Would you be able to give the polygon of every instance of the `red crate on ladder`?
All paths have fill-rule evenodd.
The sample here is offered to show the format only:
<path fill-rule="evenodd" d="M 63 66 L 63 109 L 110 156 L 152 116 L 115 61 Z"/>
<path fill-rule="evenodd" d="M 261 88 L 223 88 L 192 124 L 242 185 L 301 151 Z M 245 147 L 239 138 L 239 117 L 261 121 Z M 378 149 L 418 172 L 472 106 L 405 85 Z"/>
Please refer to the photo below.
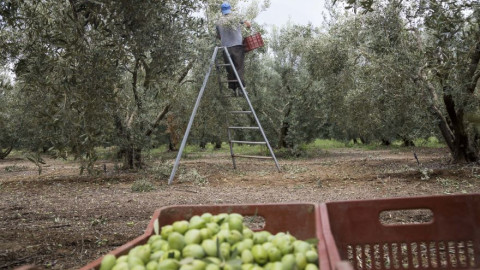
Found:
<path fill-rule="evenodd" d="M 354 270 L 393 270 L 400 269 L 404 270 L 425 269 L 480 269 L 480 194 L 437 196 L 402 198 L 329 202 L 320 205 L 322 225 L 328 253 L 331 269 L 340 269 L 345 267 L 345 261 L 349 261 Z"/>
<path fill-rule="evenodd" d="M 245 50 L 245 52 L 248 52 L 253 50 L 264 46 L 264 42 L 262 37 L 260 33 L 256 33 L 256 34 L 251 35 L 244 38 L 243 43 Z"/>

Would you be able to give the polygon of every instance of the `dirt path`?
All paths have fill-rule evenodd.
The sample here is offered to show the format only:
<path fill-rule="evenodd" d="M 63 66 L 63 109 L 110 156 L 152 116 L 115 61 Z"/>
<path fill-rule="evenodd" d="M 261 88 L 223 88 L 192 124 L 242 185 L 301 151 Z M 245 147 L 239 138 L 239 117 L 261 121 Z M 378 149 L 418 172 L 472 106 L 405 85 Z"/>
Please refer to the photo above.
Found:
<path fill-rule="evenodd" d="M 114 164 L 105 163 L 107 170 L 97 177 L 79 176 L 77 164 L 50 160 L 40 176 L 33 164 L 17 159 L 0 160 L 0 198 L 0 269 L 12 269 L 23 264 L 35 264 L 51 269 L 76 269 L 142 234 L 155 209 L 168 205 L 191 204 L 240 204 L 294 202 L 321 202 L 337 200 L 364 199 L 441 194 L 476 193 L 480 191 L 480 167 L 473 165 L 450 165 L 447 160 L 448 154 L 445 149 L 416 149 L 422 165 L 418 166 L 410 150 L 380 150 L 372 151 L 353 149 L 324 150 L 313 158 L 298 160 L 279 160 L 283 170 L 279 174 L 271 161 L 238 160 L 238 170 L 232 170 L 231 161 L 226 154 L 215 154 L 199 159 L 182 160 L 181 166 L 185 176 L 170 186 L 153 170 L 137 173 L 120 173 L 114 170 Z M 146 193 L 132 193 L 132 184 L 138 179 L 146 179 L 154 184 L 156 190 Z M 103 164 L 99 164 L 99 170 L 103 172 Z"/>

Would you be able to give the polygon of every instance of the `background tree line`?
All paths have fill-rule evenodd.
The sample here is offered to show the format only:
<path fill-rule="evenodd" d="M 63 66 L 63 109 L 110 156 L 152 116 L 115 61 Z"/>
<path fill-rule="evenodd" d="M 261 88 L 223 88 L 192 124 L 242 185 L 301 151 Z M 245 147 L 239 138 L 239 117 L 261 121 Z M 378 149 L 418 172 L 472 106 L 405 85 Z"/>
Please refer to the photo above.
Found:
<path fill-rule="evenodd" d="M 143 151 L 161 144 L 169 144 L 171 150 L 175 150 L 183 134 L 215 44 L 214 22 L 219 16 L 218 7 L 222 1 L 210 0 L 115 1 L 71 0 L 66 1 L 2 0 L 0 4 L 0 62 L 5 71 L 13 64 L 14 81 L 2 72 L 0 87 L 0 158 L 5 158 L 12 149 L 26 150 L 38 162 L 40 153 L 48 153 L 56 157 L 71 155 L 82 161 L 83 169 L 91 169 L 97 157 L 96 146 L 116 146 L 126 168 L 141 167 Z M 306 143 L 318 138 L 389 143 L 398 139 L 411 146 L 414 139 L 435 135 L 443 139 L 450 150 L 454 161 L 478 162 L 478 125 L 480 121 L 478 90 L 480 50 L 480 5 L 475 1 L 427 1 L 363 1 L 348 0 L 329 2 L 327 19 L 322 27 L 303 26 L 290 23 L 267 33 L 259 24 L 254 28 L 261 31 L 267 44 L 263 49 L 248 53 L 246 66 L 247 90 L 272 145 L 296 151 Z M 219 148 L 226 139 L 225 113 L 233 104 L 224 98 L 212 76 L 189 141 L 203 145 L 213 141 Z M 232 5 L 242 12 L 246 19 L 253 20 L 263 8 L 268 8 L 269 1 L 231 1 Z M 257 134 L 239 134 L 247 139 L 256 139 Z"/>

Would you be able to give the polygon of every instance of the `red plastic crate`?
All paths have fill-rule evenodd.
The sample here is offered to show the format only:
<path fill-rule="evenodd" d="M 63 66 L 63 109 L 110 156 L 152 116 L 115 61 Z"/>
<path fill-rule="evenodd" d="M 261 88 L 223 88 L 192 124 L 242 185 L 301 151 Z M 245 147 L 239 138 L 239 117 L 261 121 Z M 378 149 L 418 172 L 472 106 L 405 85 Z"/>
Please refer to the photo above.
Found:
<path fill-rule="evenodd" d="M 264 42 L 262 37 L 260 33 L 256 33 L 256 34 L 251 35 L 244 38 L 243 43 L 245 50 L 245 52 L 249 52 L 250 51 L 264 46 Z"/>
<path fill-rule="evenodd" d="M 301 203 L 294 204 L 262 204 L 240 205 L 195 205 L 173 206 L 164 207 L 155 211 L 153 216 L 144 234 L 109 253 L 118 256 L 128 254 L 129 250 L 138 245 L 146 244 L 150 236 L 154 234 L 154 222 L 158 219 L 160 227 L 167 225 L 179 220 L 187 220 L 196 215 L 200 215 L 207 212 L 212 214 L 227 213 L 238 213 L 244 216 L 259 216 L 264 218 L 265 224 L 263 228 L 253 231 L 266 230 L 274 234 L 281 232 L 287 232 L 299 239 L 304 240 L 312 238 L 319 238 L 318 248 L 320 265 L 319 269 L 324 270 L 328 270 L 330 266 L 324 239 L 323 238 L 320 216 L 320 212 L 317 204 Z M 80 270 L 98 269 L 101 263 L 102 257 L 90 263 Z"/>
<path fill-rule="evenodd" d="M 320 204 L 321 218 L 331 269 L 338 268 L 345 268 L 345 264 L 340 261 L 349 260 L 353 268 L 365 270 L 373 269 L 377 270 L 414 269 L 479 269 L 480 265 L 480 194 L 466 195 L 438 196 L 354 201 L 332 202 Z M 414 209 L 429 209 L 433 215 L 432 219 L 427 222 L 410 224 L 382 224 L 380 213 L 387 211 L 413 210 Z"/>

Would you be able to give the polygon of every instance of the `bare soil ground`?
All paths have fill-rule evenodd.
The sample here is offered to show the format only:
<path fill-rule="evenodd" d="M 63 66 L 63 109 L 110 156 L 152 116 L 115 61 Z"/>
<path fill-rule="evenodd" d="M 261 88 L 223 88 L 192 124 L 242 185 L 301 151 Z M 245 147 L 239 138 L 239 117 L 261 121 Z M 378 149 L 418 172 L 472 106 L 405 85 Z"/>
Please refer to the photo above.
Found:
<path fill-rule="evenodd" d="M 34 164 L 20 159 L 8 158 L 0 162 L 0 269 L 13 269 L 24 264 L 34 264 L 49 269 L 76 269 L 142 234 L 155 210 L 163 206 L 187 204 L 234 204 L 308 202 L 316 203 L 329 201 L 469 193 L 478 193 L 480 189 L 480 168 L 479 164 L 459 165 L 450 164 L 447 149 L 415 149 L 421 163 L 417 165 L 412 148 L 379 150 L 339 149 L 318 152 L 316 157 L 296 160 L 280 159 L 281 173 L 277 172 L 272 161 L 237 160 L 237 170 L 233 170 L 230 157 L 222 153 L 206 155 L 195 159 L 183 159 L 180 166 L 186 175 L 190 174 L 195 177 L 184 177 L 168 187 L 165 178 L 159 177 L 153 169 L 135 173 L 122 172 L 114 169 L 114 163 L 99 163 L 100 176 L 79 176 L 78 163 L 53 160 L 48 160 L 40 176 Z M 155 190 L 143 193 L 132 192 L 132 185 L 139 179 L 147 179 L 153 183 Z M 151 168 L 155 168 L 155 163 L 151 163 Z M 106 172 L 102 171 L 105 164 Z"/>

